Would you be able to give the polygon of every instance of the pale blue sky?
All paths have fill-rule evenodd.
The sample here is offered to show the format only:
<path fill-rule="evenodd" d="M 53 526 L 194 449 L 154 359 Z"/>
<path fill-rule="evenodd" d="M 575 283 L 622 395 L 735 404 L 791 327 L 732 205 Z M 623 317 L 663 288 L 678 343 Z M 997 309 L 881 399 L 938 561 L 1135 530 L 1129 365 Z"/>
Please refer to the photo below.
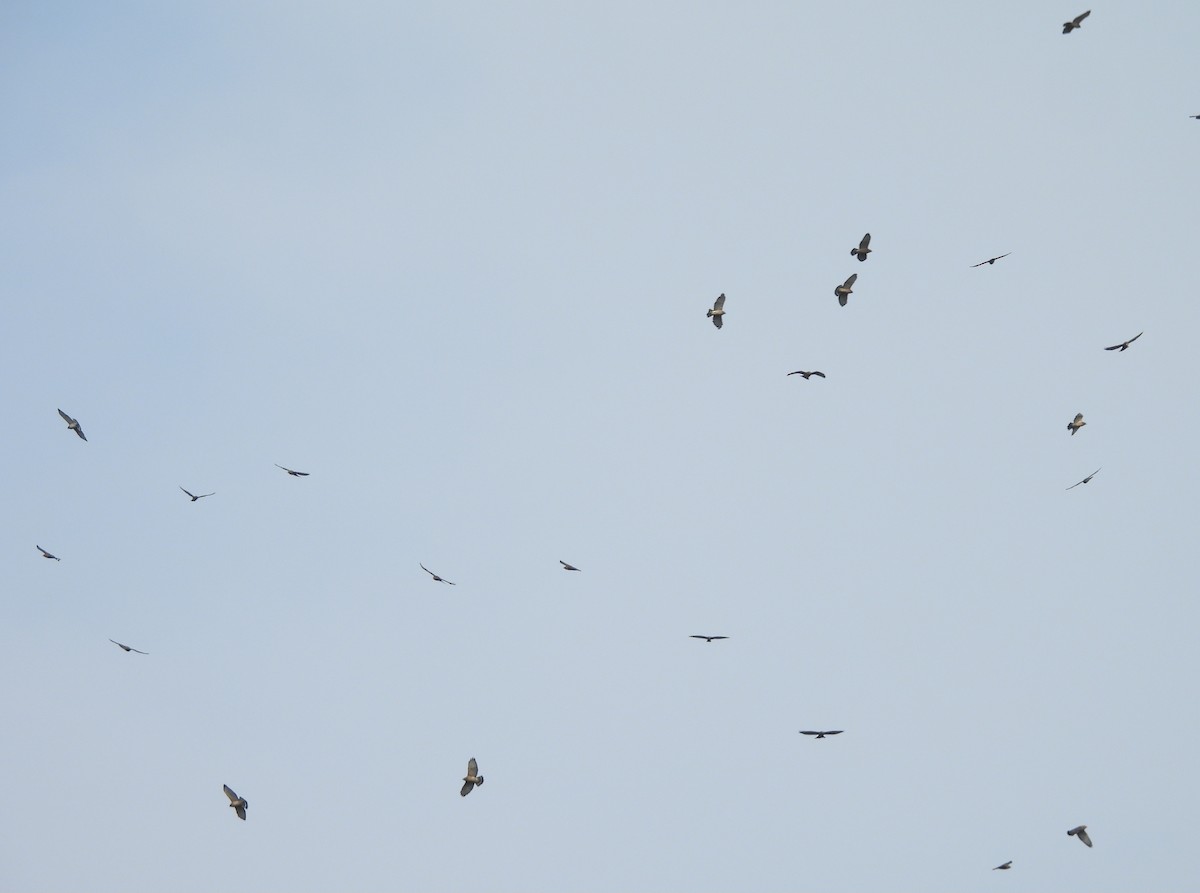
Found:
<path fill-rule="evenodd" d="M 1198 5 L 1098 5 L 1078 33 L 1060 34 L 1082 4 L 913 4 L 455 3 L 9 3 L 0 10 L 2 350 L 6 400 L 0 552 L 6 570 L 0 634 L 7 808 L 0 813 L 0 889 L 15 891 L 1104 891 L 1197 889 L 1190 822 L 1200 654 L 1195 647 L 1195 281 Z M 488 781 L 464 800 L 457 791 L 471 755 Z M 247 823 L 228 810 L 223 782 L 250 800 Z M 719 292 L 728 294 L 723 331 L 704 317 Z M 866 230 L 876 251 L 861 265 L 848 254 Z M 860 278 L 845 309 L 832 289 L 854 271 Z M 835 740 L 802 739 L 800 728 L 845 728 Z M 56 407 L 81 420 L 87 444 L 65 429 Z M 1073 438 L 1064 426 L 1080 410 L 1089 425 Z M 1093 850 L 1064 834 L 1087 823 Z M 1101 350 L 1145 330 L 1127 353 Z M 192 505 L 177 487 L 217 494 Z M 432 583 L 419 561 L 459 585 Z"/>

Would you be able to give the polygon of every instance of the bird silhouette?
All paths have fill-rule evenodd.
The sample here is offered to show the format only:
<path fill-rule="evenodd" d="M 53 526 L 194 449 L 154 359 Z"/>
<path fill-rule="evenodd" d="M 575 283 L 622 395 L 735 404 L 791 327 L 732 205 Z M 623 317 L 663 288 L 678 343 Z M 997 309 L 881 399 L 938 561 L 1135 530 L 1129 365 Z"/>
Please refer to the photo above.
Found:
<path fill-rule="evenodd" d="M 1107 351 L 1112 351 L 1116 350 L 1122 352 L 1126 350 L 1130 345 L 1145 333 L 1140 331 L 1137 335 L 1130 339 L 1119 344 L 1103 348 Z"/>
<path fill-rule="evenodd" d="M 1093 846 L 1089 836 L 1086 832 L 1087 825 L 1080 825 L 1066 832 L 1070 836 L 1075 836 L 1089 848 Z"/>
<path fill-rule="evenodd" d="M 841 285 L 836 287 L 834 293 L 838 298 L 841 306 L 846 306 L 848 300 L 848 296 L 853 293 L 852 287 L 856 280 L 858 274 L 854 273 Z"/>
<path fill-rule="evenodd" d="M 711 317 L 716 328 L 720 329 L 723 325 L 724 306 L 726 298 L 725 294 L 721 293 L 715 301 L 713 307 L 707 312 L 707 316 Z"/>
<path fill-rule="evenodd" d="M 115 644 L 126 652 L 133 652 L 145 655 L 148 655 L 148 653 L 131 647 L 110 638 L 109 641 Z"/>
<path fill-rule="evenodd" d="M 832 730 L 828 731 L 802 731 L 799 733 L 808 736 L 814 736 L 818 739 L 824 738 L 827 736 L 841 734 L 843 730 Z"/>
<path fill-rule="evenodd" d="M 1011 860 L 1004 863 L 993 868 L 992 870 L 1007 870 L 1011 869 L 1012 865 L 1012 861 Z"/>
<path fill-rule="evenodd" d="M 39 546 L 35 546 L 41 553 L 44 558 L 51 559 L 58 561 L 61 561 L 61 559 L 47 551 L 43 549 Z"/>
<path fill-rule="evenodd" d="M 207 494 L 195 495 L 181 486 L 179 488 L 188 496 L 190 497 L 192 502 L 198 501 L 198 500 L 215 494 L 215 492 Z"/>
<path fill-rule="evenodd" d="M 286 472 L 291 476 L 309 476 L 309 473 L 297 471 L 287 468 L 276 463 L 276 467 L 280 468 Z"/>
<path fill-rule="evenodd" d="M 1082 484 L 1089 483 L 1092 479 L 1101 469 L 1098 468 L 1096 471 L 1090 474 L 1080 481 L 1064 489 L 1069 490 Z"/>
<path fill-rule="evenodd" d="M 971 266 L 971 268 L 979 267 L 985 265 L 993 265 L 996 261 L 1008 256 L 1012 253 L 1010 252 L 989 259 Z"/>
<path fill-rule="evenodd" d="M 730 637 L 726 636 L 720 635 L 715 636 L 699 635 L 691 635 L 690 638 L 697 639 L 704 639 L 708 644 L 716 640 L 724 640 Z"/>
<path fill-rule="evenodd" d="M 476 759 L 472 757 L 468 763 L 467 774 L 463 779 L 464 784 L 459 794 L 464 797 L 468 795 L 475 786 L 481 786 L 484 782 L 484 777 L 478 774 L 478 768 Z"/>
<path fill-rule="evenodd" d="M 62 419 L 66 421 L 69 430 L 73 430 L 83 441 L 88 441 L 77 420 L 72 418 L 60 409 L 57 409 L 58 412 Z"/>
<path fill-rule="evenodd" d="M 223 785 L 224 791 L 230 801 L 229 806 L 235 809 L 238 819 L 246 820 L 246 811 L 248 808 L 248 801 L 240 797 L 227 785 Z"/>
<path fill-rule="evenodd" d="M 1083 21 L 1085 19 L 1089 16 L 1091 11 L 1089 10 L 1077 16 L 1073 20 L 1063 23 L 1063 35 L 1071 33 L 1074 30 L 1080 28 Z"/>
<path fill-rule="evenodd" d="M 800 374 L 806 380 L 815 375 L 823 379 L 827 377 L 823 372 L 817 371 L 798 371 L 791 372 L 787 374 L 788 376 Z"/>
<path fill-rule="evenodd" d="M 861 262 L 866 260 L 868 254 L 872 252 L 869 246 L 871 238 L 870 232 L 864 235 L 857 248 L 851 250 L 851 254 L 856 257 Z"/>
<path fill-rule="evenodd" d="M 1072 436 L 1080 429 L 1087 424 L 1083 419 L 1083 413 L 1077 413 L 1072 422 L 1068 423 L 1067 427 L 1070 431 Z"/>
<path fill-rule="evenodd" d="M 450 585 L 456 585 L 455 583 L 443 578 L 423 566 L 425 565 L 422 564 L 418 565 L 432 577 L 433 581 L 446 583 Z"/>
<path fill-rule="evenodd" d="M 580 571 L 580 569 L 561 560 L 559 560 L 561 565 L 564 570 L 571 571 Z"/>

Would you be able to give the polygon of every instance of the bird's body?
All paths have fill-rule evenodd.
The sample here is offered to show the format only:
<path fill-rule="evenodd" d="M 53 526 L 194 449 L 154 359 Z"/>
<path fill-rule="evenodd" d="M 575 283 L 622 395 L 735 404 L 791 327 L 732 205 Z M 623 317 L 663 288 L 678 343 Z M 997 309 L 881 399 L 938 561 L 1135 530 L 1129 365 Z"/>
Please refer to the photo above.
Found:
<path fill-rule="evenodd" d="M 1139 332 L 1136 336 L 1121 343 L 1108 347 L 1103 348 L 1107 351 L 1117 351 L 1122 352 L 1127 350 L 1130 345 L 1144 334 L 1144 332 Z"/>
<path fill-rule="evenodd" d="M 280 468 L 286 471 L 288 475 L 293 476 L 309 476 L 309 473 L 303 472 L 298 471 L 287 468 L 276 463 L 276 467 Z"/>
<path fill-rule="evenodd" d="M 857 278 L 857 272 L 848 277 L 842 285 L 836 287 L 834 293 L 838 298 L 841 306 L 846 306 L 849 295 L 853 293 L 852 288 Z"/>
<path fill-rule="evenodd" d="M 726 298 L 725 294 L 723 293 L 716 299 L 712 308 L 708 310 L 707 317 L 711 317 L 716 328 L 721 329 L 723 325 L 724 306 Z"/>
<path fill-rule="evenodd" d="M 995 261 L 1008 256 L 1012 253 L 1010 252 L 989 259 L 971 266 L 971 268 L 979 267 L 985 265 L 994 265 Z"/>
<path fill-rule="evenodd" d="M 245 820 L 248 807 L 248 801 L 240 797 L 227 785 L 223 785 L 224 791 L 230 801 L 229 806 L 235 809 L 236 814 L 239 819 Z"/>
<path fill-rule="evenodd" d="M 475 786 L 481 786 L 484 782 L 484 777 L 478 774 L 478 766 L 475 758 L 471 758 L 468 763 L 467 775 L 463 779 L 464 784 L 459 794 L 464 797 L 468 795 Z"/>
<path fill-rule="evenodd" d="M 110 638 L 109 641 L 118 646 L 127 653 L 131 652 L 148 655 L 148 653 L 131 647 Z"/>
<path fill-rule="evenodd" d="M 788 373 L 788 376 L 795 375 L 801 375 L 807 381 L 811 376 L 815 375 L 823 379 L 827 377 L 823 372 L 817 371 L 802 371 L 798 370 L 793 372 Z"/>
<path fill-rule="evenodd" d="M 816 739 L 821 739 L 829 736 L 841 734 L 843 730 L 831 730 L 827 731 L 801 731 L 800 734 L 808 736 L 815 736 Z"/>
<path fill-rule="evenodd" d="M 697 639 L 702 639 L 709 643 L 718 640 L 724 640 L 729 637 L 722 635 L 713 636 L 701 635 L 691 635 L 690 638 Z"/>
<path fill-rule="evenodd" d="M 188 496 L 190 497 L 192 502 L 198 501 L 198 500 L 216 494 L 214 493 L 195 495 L 181 486 L 179 488 Z"/>
<path fill-rule="evenodd" d="M 1074 30 L 1080 28 L 1083 21 L 1085 19 L 1089 16 L 1091 11 L 1089 10 L 1077 16 L 1073 20 L 1063 23 L 1063 35 L 1071 33 Z"/>
<path fill-rule="evenodd" d="M 872 250 L 869 246 L 871 238 L 870 232 L 864 235 L 857 248 L 852 249 L 850 253 L 854 256 L 861 262 L 866 260 L 868 255 Z"/>
<path fill-rule="evenodd" d="M 73 430 L 82 440 L 87 441 L 87 438 L 82 430 L 78 421 L 68 415 L 60 409 L 57 409 L 58 413 L 67 424 L 69 430 Z"/>
<path fill-rule="evenodd" d="M 1065 489 L 1067 490 L 1072 489 L 1082 484 L 1086 484 L 1090 482 L 1100 469 L 1098 468 L 1097 470 L 1090 474 L 1080 481 Z"/>
<path fill-rule="evenodd" d="M 446 583 L 450 585 L 456 585 L 456 584 L 443 578 L 431 571 L 422 564 L 418 564 L 422 569 L 432 577 L 433 581 Z"/>
<path fill-rule="evenodd" d="M 1080 429 L 1087 424 L 1083 419 L 1083 413 L 1077 413 L 1072 422 L 1068 423 L 1067 427 L 1072 436 Z"/>
<path fill-rule="evenodd" d="M 997 866 L 992 870 L 1007 870 L 1011 869 L 1012 865 L 1012 861 L 1011 860 Z"/>
<path fill-rule="evenodd" d="M 44 558 L 59 561 L 61 561 L 61 559 L 40 547 L 35 545 L 35 546 Z"/>
<path fill-rule="evenodd" d="M 563 569 L 567 571 L 578 571 L 579 573 L 580 569 L 561 560 L 558 560 Z"/>
<path fill-rule="evenodd" d="M 1086 831 L 1087 825 L 1080 825 L 1066 832 L 1070 836 L 1075 836 L 1088 847 L 1091 848 L 1093 845 Z"/>

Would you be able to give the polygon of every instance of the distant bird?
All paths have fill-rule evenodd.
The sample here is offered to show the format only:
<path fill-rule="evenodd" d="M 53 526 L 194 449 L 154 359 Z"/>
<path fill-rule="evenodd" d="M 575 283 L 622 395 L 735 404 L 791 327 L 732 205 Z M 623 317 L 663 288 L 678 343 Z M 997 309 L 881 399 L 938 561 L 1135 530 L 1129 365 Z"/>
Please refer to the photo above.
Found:
<path fill-rule="evenodd" d="M 1080 825 L 1066 832 L 1070 836 L 1075 836 L 1089 848 L 1093 846 L 1089 836 L 1086 832 L 1086 825 Z"/>
<path fill-rule="evenodd" d="M 1005 257 L 1009 256 L 1011 252 L 998 256 L 970 266 L 973 268 L 987 264 L 988 265 L 993 265 L 996 261 Z"/>
<path fill-rule="evenodd" d="M 1144 332 L 1139 332 L 1136 336 L 1126 341 L 1119 344 L 1104 348 L 1107 351 L 1117 350 L 1122 352 L 1126 350 L 1130 345 L 1144 334 Z"/>
<path fill-rule="evenodd" d="M 808 736 L 814 736 L 818 739 L 824 738 L 827 736 L 841 734 L 843 730 L 833 730 L 829 731 L 802 731 L 799 733 Z"/>
<path fill-rule="evenodd" d="M 690 638 L 697 639 L 704 639 L 708 644 L 716 640 L 724 640 L 730 637 L 720 635 L 716 636 L 696 635 L 691 635 Z"/>
<path fill-rule="evenodd" d="M 787 374 L 789 376 L 798 374 L 803 376 L 805 380 L 807 380 L 814 375 L 824 379 L 826 376 L 823 372 L 817 371 L 798 371 L 791 372 Z"/>
<path fill-rule="evenodd" d="M 857 248 L 851 250 L 851 254 L 856 257 L 861 262 L 866 260 L 868 254 L 872 252 L 869 246 L 871 237 L 870 232 L 864 235 Z"/>
<path fill-rule="evenodd" d="M 1088 10 L 1074 18 L 1074 19 L 1063 24 L 1063 34 L 1069 34 L 1074 30 L 1081 27 L 1082 21 L 1088 17 L 1092 11 Z"/>
<path fill-rule="evenodd" d="M 85 441 L 88 441 L 77 420 L 72 418 L 60 409 L 57 409 L 58 412 L 62 419 L 66 421 L 69 430 L 73 430 L 79 437 Z"/>
<path fill-rule="evenodd" d="M 43 549 L 39 546 L 35 546 L 41 553 L 44 558 L 51 559 L 58 561 L 61 561 L 61 559 L 47 551 Z"/>
<path fill-rule="evenodd" d="M 126 652 L 133 652 L 145 655 L 148 655 L 148 653 L 128 646 L 115 640 L 109 639 L 110 642 L 117 645 Z"/>
<path fill-rule="evenodd" d="M 1004 863 L 993 868 L 992 870 L 1007 870 L 1011 869 L 1012 865 L 1012 861 L 1011 860 Z"/>
<path fill-rule="evenodd" d="M 1075 484 L 1065 489 L 1069 490 L 1082 484 L 1089 483 L 1092 478 L 1102 469 L 1097 469 L 1096 471 L 1090 474 L 1080 481 Z"/>
<path fill-rule="evenodd" d="M 229 806 L 235 809 L 237 816 L 244 821 L 246 818 L 246 811 L 248 808 L 248 801 L 240 797 L 227 785 L 223 785 L 224 791 L 230 801 Z"/>
<path fill-rule="evenodd" d="M 838 297 L 841 306 L 846 306 L 848 300 L 848 296 L 852 293 L 852 287 L 856 280 L 858 274 L 856 273 L 850 276 L 843 284 L 835 288 L 834 294 Z"/>
<path fill-rule="evenodd" d="M 1196 119 L 1200 119 L 1200 115 L 1192 115 L 1194 116 L 1189 116 L 1189 118 Z"/>
<path fill-rule="evenodd" d="M 472 757 L 468 763 L 467 775 L 463 779 L 464 784 L 459 794 L 464 797 L 468 795 L 475 786 L 481 786 L 484 782 L 484 777 L 478 774 L 478 768 L 476 759 Z"/>
<path fill-rule="evenodd" d="M 559 560 L 564 570 L 571 571 L 580 571 L 580 569 L 561 560 Z"/>
<path fill-rule="evenodd" d="M 433 581 L 446 583 L 450 585 L 456 585 L 456 584 L 439 576 L 428 569 L 423 566 L 425 565 L 421 564 L 420 565 L 421 568 L 431 575 Z"/>
<path fill-rule="evenodd" d="M 276 466 L 287 472 L 291 476 L 309 476 L 309 473 L 297 471 L 290 469 L 280 465 L 276 464 Z"/>
<path fill-rule="evenodd" d="M 1087 424 L 1083 419 L 1083 413 L 1077 413 L 1072 422 L 1068 423 L 1067 429 L 1070 430 L 1072 437 L 1080 429 Z"/>
<path fill-rule="evenodd" d="M 180 486 L 180 488 L 184 493 L 190 497 L 192 502 L 198 501 L 198 500 L 215 494 L 215 492 L 207 494 L 195 495 Z"/>
<path fill-rule="evenodd" d="M 723 292 L 715 301 L 713 307 L 707 312 L 707 316 L 712 318 L 716 328 L 720 329 L 723 325 L 724 306 L 726 297 Z"/>

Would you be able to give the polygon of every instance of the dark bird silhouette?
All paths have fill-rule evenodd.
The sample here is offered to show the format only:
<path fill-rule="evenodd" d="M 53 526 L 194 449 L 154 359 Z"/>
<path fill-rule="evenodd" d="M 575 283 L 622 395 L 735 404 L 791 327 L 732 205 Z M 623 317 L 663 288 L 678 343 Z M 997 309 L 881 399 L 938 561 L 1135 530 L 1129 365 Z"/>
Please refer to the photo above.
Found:
<path fill-rule="evenodd" d="M 1009 256 L 1011 252 L 998 256 L 989 259 L 971 266 L 971 269 L 985 265 L 993 265 L 996 261 L 1005 257 Z"/>
<path fill-rule="evenodd" d="M 834 293 L 838 298 L 841 306 L 846 306 L 848 300 L 848 296 L 853 293 L 852 287 L 856 280 L 858 274 L 854 273 L 841 285 L 836 287 Z"/>
<path fill-rule="evenodd" d="M 309 476 L 309 473 L 297 471 L 290 469 L 280 465 L 276 464 L 276 468 L 277 466 L 286 472 L 291 476 Z"/>
<path fill-rule="evenodd" d="M 1089 836 L 1086 832 L 1086 825 L 1080 825 L 1066 832 L 1070 836 L 1075 836 L 1089 848 L 1093 846 Z"/>
<path fill-rule="evenodd" d="M 1007 870 L 1011 869 L 1012 865 L 1012 861 L 1011 860 L 997 866 L 992 870 Z"/>
<path fill-rule="evenodd" d="M 561 560 L 560 561 L 560 565 L 562 565 L 563 569 L 569 571 L 580 571 L 580 569 Z"/>
<path fill-rule="evenodd" d="M 1080 481 L 1075 484 L 1065 489 L 1069 490 L 1082 484 L 1089 483 L 1092 479 L 1101 469 L 1097 469 L 1096 471 L 1090 474 Z"/>
<path fill-rule="evenodd" d="M 1080 429 L 1087 424 L 1083 419 L 1083 413 L 1077 413 L 1072 422 L 1068 423 L 1067 429 L 1070 430 L 1072 437 Z"/>
<path fill-rule="evenodd" d="M 195 495 L 181 486 L 179 487 L 184 493 L 190 497 L 192 502 L 198 501 L 198 500 L 215 494 L 215 492 L 207 494 Z"/>
<path fill-rule="evenodd" d="M 446 583 L 450 585 L 456 585 L 455 583 L 443 578 L 424 567 L 424 565 L 420 563 L 420 567 L 432 576 L 433 581 Z"/>
<path fill-rule="evenodd" d="M 851 250 L 851 254 L 856 257 L 861 262 L 866 260 L 868 254 L 872 252 L 869 246 L 871 238 L 870 232 L 864 235 L 857 248 Z"/>
<path fill-rule="evenodd" d="M 109 641 L 115 644 L 126 652 L 132 652 L 147 655 L 148 653 L 131 647 L 110 638 Z"/>
<path fill-rule="evenodd" d="M 708 644 L 716 640 L 724 640 L 730 637 L 721 635 L 716 636 L 696 635 L 691 635 L 690 638 L 697 639 L 704 639 Z"/>
<path fill-rule="evenodd" d="M 1117 350 L 1122 352 L 1126 350 L 1130 345 L 1144 334 L 1144 332 L 1139 332 L 1136 336 L 1126 341 L 1119 344 L 1104 348 L 1107 351 Z"/>
<path fill-rule="evenodd" d="M 472 757 L 468 763 L 467 775 L 463 779 L 464 784 L 459 794 L 464 797 L 468 795 L 475 786 L 482 786 L 484 782 L 484 777 L 478 774 L 478 768 L 476 759 Z"/>
<path fill-rule="evenodd" d="M 66 421 L 69 430 L 73 430 L 79 437 L 85 441 L 88 441 L 77 420 L 72 418 L 60 409 L 57 409 L 58 412 L 62 419 Z"/>
<path fill-rule="evenodd" d="M 227 785 L 223 785 L 224 791 L 230 801 L 229 806 L 235 809 L 238 819 L 246 820 L 246 811 L 248 808 L 248 801 L 240 797 Z"/>
<path fill-rule="evenodd" d="M 788 376 L 800 374 L 807 381 L 813 374 L 823 379 L 827 377 L 823 372 L 817 371 L 800 371 L 799 370 L 788 373 Z"/>
<path fill-rule="evenodd" d="M 824 738 L 827 736 L 841 734 L 843 730 L 832 730 L 828 731 L 802 731 L 799 733 L 808 736 L 814 736 L 818 739 Z"/>
<path fill-rule="evenodd" d="M 1063 34 L 1069 34 L 1074 30 L 1080 28 L 1083 21 L 1085 19 L 1089 16 L 1091 11 L 1089 10 L 1073 18 L 1074 19 L 1063 24 Z"/>
<path fill-rule="evenodd" d="M 713 307 L 707 312 L 707 316 L 711 317 L 716 328 L 720 329 L 723 325 L 724 306 L 726 297 L 723 292 L 715 301 Z"/>
<path fill-rule="evenodd" d="M 39 546 L 35 546 L 41 553 L 44 558 L 51 559 L 58 561 L 61 561 L 61 559 L 47 551 L 43 549 Z"/>

